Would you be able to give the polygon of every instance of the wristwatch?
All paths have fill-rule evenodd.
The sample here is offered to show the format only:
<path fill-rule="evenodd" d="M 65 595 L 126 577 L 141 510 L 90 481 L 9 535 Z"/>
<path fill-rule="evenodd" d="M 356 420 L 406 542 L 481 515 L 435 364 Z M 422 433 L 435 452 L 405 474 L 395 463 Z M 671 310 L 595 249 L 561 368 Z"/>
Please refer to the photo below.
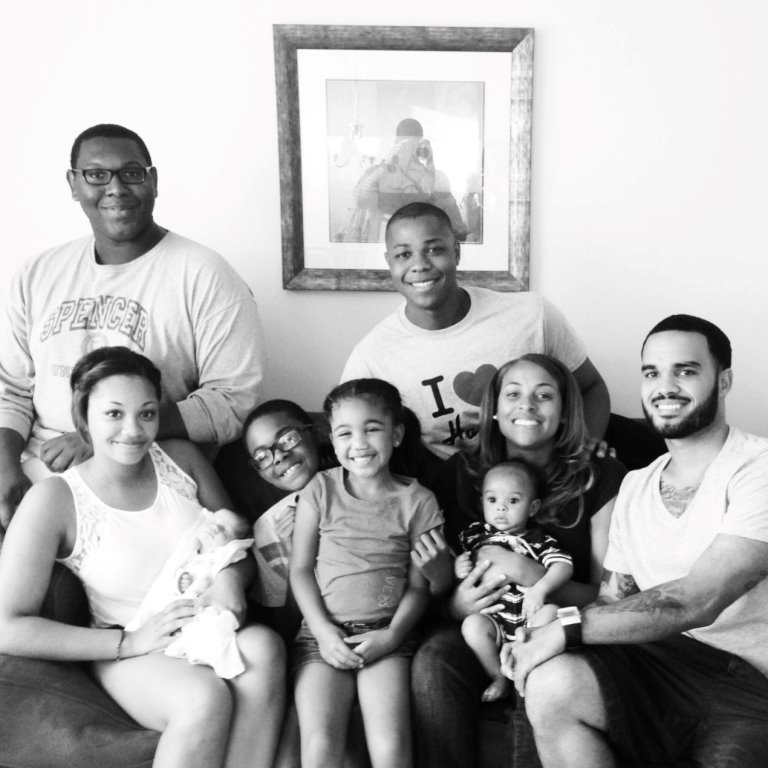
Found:
<path fill-rule="evenodd" d="M 582 624 L 581 613 L 577 607 L 565 607 L 557 610 L 557 618 L 561 625 L 565 634 L 566 648 L 574 648 L 582 645 Z"/>

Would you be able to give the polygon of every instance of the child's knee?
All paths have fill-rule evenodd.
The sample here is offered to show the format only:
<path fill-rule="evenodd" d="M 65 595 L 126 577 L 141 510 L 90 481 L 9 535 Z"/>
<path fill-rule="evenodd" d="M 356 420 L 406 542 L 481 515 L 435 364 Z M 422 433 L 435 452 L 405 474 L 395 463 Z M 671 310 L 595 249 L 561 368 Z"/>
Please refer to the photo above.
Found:
<path fill-rule="evenodd" d="M 492 620 L 488 617 L 482 614 L 471 614 L 464 619 L 461 626 L 462 635 L 469 646 L 472 646 L 474 643 L 487 641 L 488 639 L 495 640 L 496 636 L 496 627 Z"/>
<path fill-rule="evenodd" d="M 410 765 L 411 742 L 410 727 L 403 723 L 402 727 L 396 727 L 386 733 L 376 734 L 366 734 L 367 746 L 371 761 L 374 765 L 387 766 L 400 766 Z"/>
<path fill-rule="evenodd" d="M 301 737 L 301 765 L 320 766 L 339 763 L 343 756 L 343 746 L 345 741 L 339 738 L 339 734 L 330 732 L 328 728 L 317 727 L 310 730 L 302 726 Z"/>

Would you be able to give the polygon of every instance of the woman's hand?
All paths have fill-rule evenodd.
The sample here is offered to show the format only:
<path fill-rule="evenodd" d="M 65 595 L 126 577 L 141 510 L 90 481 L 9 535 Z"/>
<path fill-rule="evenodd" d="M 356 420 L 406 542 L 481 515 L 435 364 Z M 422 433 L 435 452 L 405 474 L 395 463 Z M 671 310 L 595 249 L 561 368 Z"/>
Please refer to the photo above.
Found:
<path fill-rule="evenodd" d="M 363 663 L 370 664 L 385 655 L 395 650 L 401 643 L 389 627 L 347 637 L 346 636 L 345 641 L 348 645 L 354 646 L 355 653 L 362 658 Z"/>
<path fill-rule="evenodd" d="M 508 590 L 509 579 L 506 575 L 500 574 L 490 579 L 485 579 L 486 572 L 490 569 L 492 564 L 489 560 L 480 560 L 462 582 L 458 585 L 449 602 L 449 611 L 453 618 L 461 620 L 474 613 L 496 613 L 504 606 L 498 601 Z"/>
<path fill-rule="evenodd" d="M 318 643 L 320 653 L 322 657 L 328 664 L 337 669 L 357 669 L 363 666 L 363 659 L 346 644 L 348 639 L 340 627 L 329 622 L 318 630 L 312 630 Z"/>
<path fill-rule="evenodd" d="M 507 583 L 513 583 L 520 586 L 534 586 L 548 571 L 543 565 L 520 553 L 511 551 L 500 545 L 490 544 L 480 548 L 476 555 L 476 561 L 488 560 L 492 564 L 483 579 L 486 583 L 503 575 L 507 578 Z"/>
<path fill-rule="evenodd" d="M 198 608 L 194 600 L 182 599 L 173 602 L 160 612 L 151 617 L 135 631 L 126 631 L 120 651 L 120 659 L 143 655 L 164 649 L 171 643 L 173 634 L 179 630 L 198 614 Z"/>

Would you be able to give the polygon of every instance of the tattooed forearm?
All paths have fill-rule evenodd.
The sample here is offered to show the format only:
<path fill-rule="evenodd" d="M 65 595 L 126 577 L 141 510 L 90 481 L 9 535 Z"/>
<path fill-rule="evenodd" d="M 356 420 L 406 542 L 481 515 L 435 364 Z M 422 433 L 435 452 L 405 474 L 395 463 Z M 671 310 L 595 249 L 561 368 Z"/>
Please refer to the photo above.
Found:
<path fill-rule="evenodd" d="M 602 576 L 599 593 L 594 603 L 596 605 L 607 605 L 639 592 L 639 590 L 633 577 L 629 574 L 617 573 L 604 568 Z"/>
<path fill-rule="evenodd" d="M 595 612 L 656 614 L 680 614 L 685 611 L 685 605 L 682 599 L 682 591 L 679 586 L 673 583 L 664 585 L 631 595 L 617 602 L 603 604 L 603 608 L 597 608 Z"/>

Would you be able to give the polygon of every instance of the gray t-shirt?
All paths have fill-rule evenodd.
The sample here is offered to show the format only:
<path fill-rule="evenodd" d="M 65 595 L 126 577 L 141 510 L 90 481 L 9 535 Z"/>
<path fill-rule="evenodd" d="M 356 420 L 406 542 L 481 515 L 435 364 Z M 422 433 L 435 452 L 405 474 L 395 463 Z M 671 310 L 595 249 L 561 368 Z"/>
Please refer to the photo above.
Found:
<path fill-rule="evenodd" d="M 413 479 L 398 477 L 403 483 L 401 489 L 374 502 L 364 501 L 351 496 L 344 486 L 344 469 L 338 467 L 317 474 L 301 492 L 296 515 L 301 515 L 301 506 L 308 505 L 319 512 L 319 539 L 316 569 L 316 578 L 326 608 L 334 621 L 376 621 L 393 617 L 406 586 L 412 546 L 422 534 L 443 524 L 443 518 L 434 495 Z"/>

